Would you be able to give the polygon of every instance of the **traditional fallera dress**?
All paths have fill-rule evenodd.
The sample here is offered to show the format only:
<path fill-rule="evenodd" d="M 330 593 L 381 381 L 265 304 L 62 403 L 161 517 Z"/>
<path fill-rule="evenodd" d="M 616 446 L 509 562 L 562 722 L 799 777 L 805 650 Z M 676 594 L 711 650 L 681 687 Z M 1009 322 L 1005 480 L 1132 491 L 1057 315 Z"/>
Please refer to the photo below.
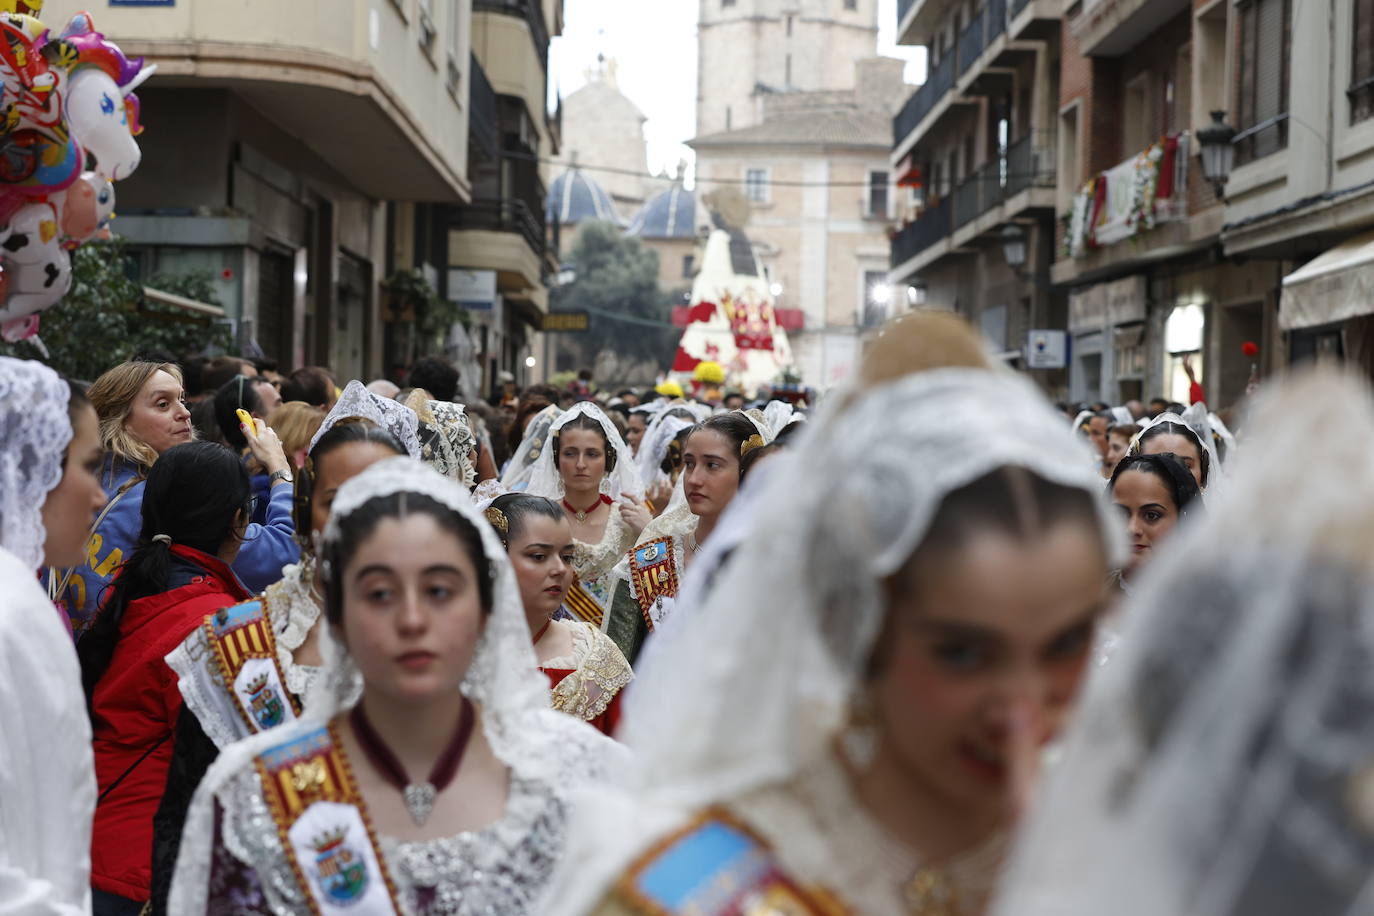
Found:
<path fill-rule="evenodd" d="M 408 459 L 382 461 L 343 485 L 335 499 L 332 518 L 345 517 L 369 500 L 400 492 L 421 492 L 463 515 L 477 529 L 494 576 L 493 605 L 462 690 L 481 710 L 481 727 L 494 754 L 510 769 L 509 791 L 502 816 L 481 829 L 425 841 L 402 841 L 377 833 L 352 773 L 368 761 L 350 759 L 338 738 L 340 715 L 357 701 L 358 671 L 325 629 L 321 634 L 326 670 L 309 706 L 297 719 L 225 748 L 197 791 L 186 824 L 168 911 L 193 916 L 224 913 L 413 914 L 424 916 L 538 913 L 532 906 L 564 850 L 569 797 L 583 785 L 629 766 L 624 750 L 578 719 L 549 709 L 547 678 L 536 669 L 529 631 L 507 554 L 460 484 Z"/>
<path fill-rule="evenodd" d="M 892 836 L 857 796 L 854 775 L 870 764 L 851 710 L 868 677 L 888 608 L 881 585 L 919 549 L 945 496 L 1006 465 L 1021 466 L 1049 481 L 1097 496 L 1102 483 L 1079 459 L 1080 447 L 1039 391 L 1022 378 L 982 369 L 941 369 L 894 381 L 865 394 L 835 399 L 778 473 L 767 476 L 750 532 L 690 613 L 633 687 L 617 736 L 637 752 L 638 766 L 614 786 L 590 788 L 579 800 L 570 826 L 567 853 L 540 905 L 548 916 L 734 915 L 762 913 L 874 916 L 974 916 L 983 912 L 1005 858 L 1005 831 L 995 831 L 950 861 L 927 862 Z M 1100 506 L 1095 517 L 1104 538 L 1117 522 Z"/>
<path fill-rule="evenodd" d="M 568 621 L 572 630 L 573 650 L 569 655 L 548 660 L 539 665 L 550 681 L 552 707 L 588 722 L 605 734 L 611 735 L 619 720 L 621 691 L 634 679 L 631 667 L 616 643 L 591 624 L 580 621 Z"/>

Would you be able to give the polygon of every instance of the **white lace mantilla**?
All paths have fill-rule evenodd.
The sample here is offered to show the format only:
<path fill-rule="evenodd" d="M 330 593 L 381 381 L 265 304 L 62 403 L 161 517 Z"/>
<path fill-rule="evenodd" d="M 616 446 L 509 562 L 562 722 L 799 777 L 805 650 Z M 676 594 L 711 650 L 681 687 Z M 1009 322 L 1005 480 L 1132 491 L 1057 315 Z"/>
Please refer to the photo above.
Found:
<path fill-rule="evenodd" d="M 67 405 L 69 397 L 68 386 L 55 372 L 40 363 L 0 357 L 0 546 L 20 559 L 27 569 L 37 570 L 43 563 L 46 535 L 42 519 L 42 508 L 48 494 L 61 481 L 64 453 L 72 437 Z"/>
<path fill-rule="evenodd" d="M 303 700 L 308 690 L 322 674 L 322 667 L 296 664 L 293 653 L 302 645 L 319 621 L 321 609 L 312 594 L 314 575 L 314 561 L 307 557 L 299 564 L 294 564 L 285 568 L 282 580 L 266 589 L 267 608 L 277 643 L 277 655 L 286 679 L 287 689 Z"/>
<path fill-rule="evenodd" d="M 512 776 L 504 816 L 484 829 L 423 842 L 403 842 L 383 836 L 378 840 L 404 912 L 436 916 L 518 916 L 528 912 L 549 878 L 563 844 L 567 809 L 556 788 L 545 782 Z M 270 911 L 277 916 L 295 916 L 310 910 L 306 892 L 296 878 L 263 795 L 259 775 L 249 768 L 234 777 L 217 795 L 223 809 L 221 837 L 229 854 L 255 871 Z"/>
<path fill-rule="evenodd" d="M 634 533 L 624 521 L 617 502 L 611 506 L 606 527 L 601 540 L 596 545 L 574 539 L 573 568 L 584 588 L 600 580 L 612 571 L 634 545 Z"/>

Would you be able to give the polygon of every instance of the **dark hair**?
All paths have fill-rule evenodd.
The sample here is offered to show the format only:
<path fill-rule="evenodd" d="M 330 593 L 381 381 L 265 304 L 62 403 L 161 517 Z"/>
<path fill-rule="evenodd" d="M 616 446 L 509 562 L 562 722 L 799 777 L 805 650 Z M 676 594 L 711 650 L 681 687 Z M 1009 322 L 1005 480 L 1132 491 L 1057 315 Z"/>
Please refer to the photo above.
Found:
<path fill-rule="evenodd" d="M 432 398 L 437 401 L 452 402 L 457 395 L 460 372 L 451 362 L 435 357 L 423 357 L 415 362 L 407 378 L 408 384 L 414 388 L 422 388 L 429 392 Z"/>
<path fill-rule="evenodd" d="M 214 556 L 234 535 L 236 517 L 247 519 L 251 489 L 247 470 L 237 455 L 219 443 L 194 442 L 177 445 L 162 453 L 149 470 L 144 487 L 141 510 L 142 522 L 138 541 L 117 572 L 100 605 L 95 622 L 77 645 L 88 703 L 98 683 L 107 670 L 117 644 L 120 624 L 130 602 L 167 591 L 172 563 L 171 545 L 153 538 L 163 534 L 173 543 Z"/>
<path fill-rule="evenodd" d="M 1207 486 L 1210 472 L 1210 463 L 1209 454 L 1197 433 L 1189 426 L 1171 421 L 1166 421 L 1152 426 L 1144 431 L 1137 441 L 1137 452 L 1143 453 L 1146 443 L 1157 437 L 1165 435 L 1179 435 L 1184 437 L 1195 446 L 1199 454 L 1200 470 L 1199 478 L 1203 487 Z"/>
<path fill-rule="evenodd" d="M 1163 482 L 1169 490 L 1181 519 L 1204 506 L 1200 489 L 1195 478 L 1185 465 L 1173 453 L 1149 454 L 1124 457 L 1118 464 L 1111 477 L 1107 490 L 1109 494 L 1113 493 L 1120 477 L 1127 472 L 1138 472 L 1152 474 Z"/>
<path fill-rule="evenodd" d="M 201 374 L 201 380 L 202 391 L 217 391 L 226 383 L 238 375 L 244 374 L 245 368 L 252 365 L 248 361 L 240 358 L 226 355 L 215 358 L 203 367 Z"/>
<path fill-rule="evenodd" d="M 787 446 L 791 444 L 791 440 L 801 433 L 806 428 L 806 422 L 804 419 L 793 422 L 790 422 L 781 429 L 774 438 L 772 445 Z"/>
<path fill-rule="evenodd" d="M 237 375 L 218 388 L 213 399 L 213 408 L 215 420 L 224 441 L 229 447 L 241 451 L 247 447 L 247 441 L 242 432 L 236 410 L 241 408 L 255 415 L 260 415 L 263 409 L 262 400 L 256 390 L 256 380 L 243 375 Z"/>
<path fill-rule="evenodd" d="M 328 371 L 320 367 L 309 366 L 295 369 L 282 384 L 280 393 L 283 401 L 303 401 L 317 407 L 324 407 L 334 400 L 335 383 Z"/>
<path fill-rule="evenodd" d="M 684 460 L 683 450 L 686 440 L 697 427 L 693 426 L 682 428 L 669 442 L 663 458 L 660 463 L 660 469 L 664 474 L 671 475 L 682 468 Z"/>
<path fill-rule="evenodd" d="M 493 601 L 492 568 L 483 550 L 479 532 L 467 518 L 425 494 L 413 492 L 401 492 L 379 496 L 369 500 L 347 515 L 337 519 L 338 536 L 325 545 L 322 559 L 325 576 L 325 614 L 328 621 L 337 628 L 342 625 L 344 571 L 362 543 L 383 519 L 399 519 L 419 514 L 429 515 L 444 530 L 455 536 L 467 551 L 476 571 L 480 604 L 484 616 L 491 613 Z"/>
<path fill-rule="evenodd" d="M 487 511 L 498 510 L 504 519 L 505 529 L 493 523 L 493 527 L 504 544 L 509 548 L 510 542 L 523 534 L 528 517 L 544 517 L 555 521 L 564 520 L 566 516 L 561 506 L 548 498 L 519 493 L 509 493 L 496 498 Z M 492 515 L 488 514 L 488 521 L 492 522 Z"/>
<path fill-rule="evenodd" d="M 783 446 L 775 442 L 752 449 L 740 460 L 740 473 L 741 481 L 745 480 L 757 464 L 770 455 L 783 451 Z"/>
<path fill-rule="evenodd" d="M 68 395 L 67 410 L 69 422 L 72 426 L 74 438 L 76 418 L 84 406 L 93 409 L 90 401 L 85 392 L 84 387 L 63 376 L 59 376 L 68 387 Z M 70 441 L 64 450 L 62 466 L 65 474 L 67 462 L 71 449 Z"/>
<path fill-rule="evenodd" d="M 561 433 L 571 430 L 584 430 L 593 431 L 599 435 L 603 441 L 605 457 L 605 472 L 609 473 L 615 468 L 618 454 L 611 446 L 608 436 L 599 421 L 586 414 L 580 414 L 552 433 L 552 444 L 555 467 L 557 467 Z"/>
<path fill-rule="evenodd" d="M 746 442 L 756 435 L 762 438 L 754 424 L 741 413 L 733 412 L 712 416 L 691 429 L 683 440 L 684 447 L 691 435 L 701 431 L 712 431 L 724 437 L 731 446 L 731 450 L 739 465 L 739 477 L 743 479 L 744 471 L 742 450 Z"/>
<path fill-rule="evenodd" d="M 311 541 L 314 487 L 318 472 L 318 465 L 325 455 L 345 445 L 360 442 L 376 443 L 392 450 L 399 456 L 409 455 L 406 448 L 387 430 L 364 418 L 345 419 L 325 432 L 309 451 L 305 464 L 296 480 L 293 503 L 293 519 L 297 540 L 307 552 L 314 550 Z"/>
<path fill-rule="evenodd" d="M 203 398 L 189 406 L 192 424 L 200 441 L 206 441 L 225 445 L 216 414 L 214 398 Z"/>
<path fill-rule="evenodd" d="M 1130 439 L 1137 435 L 1141 431 L 1141 427 L 1137 424 L 1133 423 L 1114 423 L 1109 426 L 1108 431 L 1108 435 L 1123 435 Z"/>
<path fill-rule="evenodd" d="M 266 357 L 254 357 L 249 360 L 259 373 L 272 372 L 279 372 L 279 365 L 276 360 Z"/>
<path fill-rule="evenodd" d="M 1057 526 L 1070 523 L 1085 524 L 1091 527 L 1101 541 L 1104 563 L 1106 559 L 1106 534 L 1097 511 L 1095 497 L 1086 490 L 1052 482 L 1022 467 L 1008 465 L 999 468 L 945 495 L 917 549 L 889 587 L 900 588 L 920 574 L 927 562 L 963 548 L 975 534 L 988 531 L 1001 533 L 1021 542 L 1028 542 Z M 870 677 L 880 671 L 885 662 L 888 640 L 880 638 L 870 663 Z"/>
<path fill-rule="evenodd" d="M 507 443 L 509 450 L 512 455 L 517 452 L 526 432 L 526 420 L 539 412 L 556 403 L 556 397 L 551 400 L 540 394 L 532 394 L 528 390 L 520 399 L 519 406 L 512 422 L 507 432 Z"/>
<path fill-rule="evenodd" d="M 182 361 L 183 379 L 183 384 L 187 398 L 199 397 L 205 390 L 203 379 L 204 370 L 210 362 L 210 358 L 203 356 L 193 356 Z"/>

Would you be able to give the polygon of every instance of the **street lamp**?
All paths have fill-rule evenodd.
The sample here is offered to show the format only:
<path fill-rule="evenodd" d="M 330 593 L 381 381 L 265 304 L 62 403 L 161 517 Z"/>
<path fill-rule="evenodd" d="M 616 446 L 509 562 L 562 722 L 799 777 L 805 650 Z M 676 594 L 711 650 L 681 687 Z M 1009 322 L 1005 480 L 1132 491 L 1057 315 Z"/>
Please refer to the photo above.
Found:
<path fill-rule="evenodd" d="M 1008 266 L 1019 274 L 1027 259 L 1027 235 L 1025 230 L 1020 224 L 1010 223 L 1001 230 L 1000 236 L 1005 260 Z"/>
<path fill-rule="evenodd" d="M 1234 164 L 1235 150 L 1233 141 L 1237 133 L 1236 129 L 1225 121 L 1226 111 L 1211 111 L 1212 124 L 1197 131 L 1197 137 L 1200 147 L 1199 152 L 1204 176 L 1212 185 L 1218 198 L 1225 201 L 1224 190 Z"/>

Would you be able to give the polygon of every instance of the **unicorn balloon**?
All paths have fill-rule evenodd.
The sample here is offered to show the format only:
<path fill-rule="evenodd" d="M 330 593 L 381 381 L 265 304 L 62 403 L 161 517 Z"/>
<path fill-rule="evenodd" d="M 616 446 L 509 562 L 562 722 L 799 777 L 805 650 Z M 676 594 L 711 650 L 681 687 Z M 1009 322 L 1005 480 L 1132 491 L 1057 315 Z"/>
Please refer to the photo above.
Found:
<path fill-rule="evenodd" d="M 142 156 L 135 138 L 143 130 L 138 122 L 139 102 L 133 90 L 155 72 L 155 65 L 143 66 L 142 59 L 130 61 L 116 46 L 94 30 L 89 14 L 80 13 L 73 17 L 62 34 L 60 41 L 75 48 L 76 55 L 65 90 L 66 118 L 72 136 L 84 151 L 94 157 L 96 171 L 112 181 L 128 177 L 139 165 Z"/>

